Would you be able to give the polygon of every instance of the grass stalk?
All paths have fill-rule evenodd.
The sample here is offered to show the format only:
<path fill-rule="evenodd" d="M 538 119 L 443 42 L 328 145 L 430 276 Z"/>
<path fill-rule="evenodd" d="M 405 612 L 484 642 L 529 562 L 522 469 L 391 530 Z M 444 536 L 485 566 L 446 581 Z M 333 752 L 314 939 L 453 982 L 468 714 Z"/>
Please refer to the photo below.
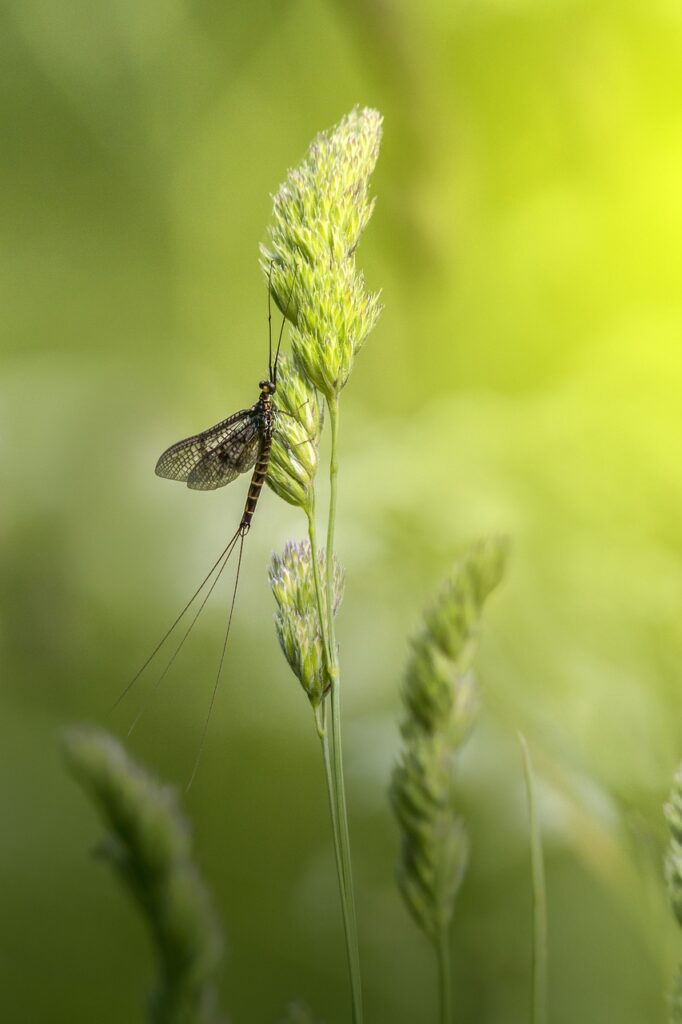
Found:
<path fill-rule="evenodd" d="M 440 1024 L 452 1024 L 453 1009 L 452 1004 L 452 988 L 450 958 L 449 928 L 442 928 L 436 942 L 436 948 L 438 968 L 439 1014 Z"/>
<path fill-rule="evenodd" d="M 354 1024 L 362 1021 L 362 1009 L 358 970 L 357 944 L 354 945 L 355 934 L 352 925 L 344 868 L 341 837 L 339 828 L 334 766 L 328 730 L 318 722 L 318 734 L 320 738 L 334 842 L 335 857 L 340 895 L 345 944 L 350 976 Z M 320 708 L 321 714 L 326 717 L 326 701 Z"/>
<path fill-rule="evenodd" d="M 329 474 L 330 478 L 329 510 L 325 556 L 326 562 L 326 617 L 331 690 L 331 731 L 332 771 L 340 841 L 342 866 L 348 914 L 347 945 L 349 952 L 354 1024 L 362 1024 L 363 1016 L 360 965 L 357 930 L 357 923 L 350 851 L 350 844 L 342 755 L 340 692 L 340 677 L 333 611 L 333 557 L 338 481 L 338 435 L 339 413 L 338 395 L 327 400 L 330 417 L 331 449 Z"/>
<path fill-rule="evenodd" d="M 547 913 L 546 890 L 543 854 L 535 792 L 533 769 L 528 745 L 523 733 L 518 733 L 523 756 L 524 772 L 529 814 L 533 907 L 532 1001 L 531 1024 L 546 1024 L 547 1020 Z"/>
<path fill-rule="evenodd" d="M 344 920 L 346 915 L 347 907 L 346 887 L 341 850 L 335 790 L 333 782 L 332 760 L 327 725 L 327 701 L 323 700 L 316 712 L 316 724 L 322 752 L 332 828 L 336 862 Z M 308 534 L 311 547 L 311 555 L 317 607 L 327 667 L 329 673 L 329 646 L 327 634 L 327 623 L 325 607 L 326 596 L 322 588 L 319 569 L 315 514 L 314 495 L 308 510 Z"/>
<path fill-rule="evenodd" d="M 340 822 L 341 815 L 346 819 L 346 810 L 342 763 L 336 753 L 340 748 L 340 731 L 333 723 L 331 743 L 327 723 L 327 702 L 325 698 L 316 717 L 324 766 L 333 836 L 336 863 L 351 987 L 354 1024 L 361 1024 L 363 1018 L 359 956 L 354 903 L 349 873 L 350 861 L 347 820 L 343 832 Z M 334 679 L 338 680 L 338 660 L 335 656 L 336 647 L 333 630 L 333 567 L 327 546 L 325 572 L 327 587 L 323 592 L 319 569 L 314 497 L 308 511 L 308 531 L 318 612 L 332 697 L 332 722 L 338 724 L 338 704 L 336 721 L 334 715 Z M 330 621 L 333 635 L 330 640 Z M 338 465 L 333 473 L 335 480 Z M 327 609 L 331 609 L 331 615 L 327 615 Z M 335 741 L 338 735 L 338 748 Z M 331 539 L 333 544 L 333 525 Z"/>
<path fill-rule="evenodd" d="M 315 492 L 312 490 L 310 502 L 306 509 L 308 525 L 308 536 L 311 548 L 311 557 L 315 590 L 317 609 L 323 642 L 325 661 L 328 674 L 331 680 L 331 659 L 326 608 L 329 590 L 324 590 L 320 576 L 317 541 Z"/>

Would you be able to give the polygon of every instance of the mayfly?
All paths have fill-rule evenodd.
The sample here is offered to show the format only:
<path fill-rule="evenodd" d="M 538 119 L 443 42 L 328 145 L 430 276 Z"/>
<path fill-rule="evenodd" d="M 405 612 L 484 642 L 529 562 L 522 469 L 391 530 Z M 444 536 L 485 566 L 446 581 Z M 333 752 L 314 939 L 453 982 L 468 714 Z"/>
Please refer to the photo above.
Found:
<path fill-rule="evenodd" d="M 276 418 L 280 411 L 273 400 L 277 387 L 277 371 L 284 327 L 291 293 L 285 310 L 273 360 L 270 277 L 268 283 L 268 322 L 269 344 L 268 378 L 259 382 L 259 395 L 255 404 L 234 414 L 203 431 L 175 443 L 165 450 L 156 462 L 155 473 L 161 477 L 186 483 L 189 488 L 197 490 L 214 490 L 231 482 L 241 474 L 253 470 L 241 519 L 233 535 L 205 578 L 139 670 L 118 698 L 116 705 L 122 700 L 168 639 L 211 578 L 215 576 L 198 609 L 155 685 L 156 689 L 168 671 L 186 640 L 237 546 L 238 552 L 235 580 L 219 664 L 198 751 L 188 786 L 192 783 L 199 763 L 222 671 L 234 610 L 242 559 L 244 540 L 249 531 L 269 467 Z M 131 731 L 144 709 L 144 705 L 132 724 Z"/>

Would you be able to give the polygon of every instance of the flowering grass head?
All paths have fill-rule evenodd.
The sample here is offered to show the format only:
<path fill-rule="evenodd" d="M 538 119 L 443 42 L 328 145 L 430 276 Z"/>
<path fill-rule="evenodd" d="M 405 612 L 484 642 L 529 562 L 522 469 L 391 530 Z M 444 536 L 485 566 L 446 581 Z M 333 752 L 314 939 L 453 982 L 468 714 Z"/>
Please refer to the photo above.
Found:
<path fill-rule="evenodd" d="M 190 828 L 180 810 L 174 791 L 156 780 L 147 770 L 133 760 L 112 736 L 95 729 L 72 729 L 64 735 L 64 754 L 69 770 L 90 796 L 106 826 L 107 834 L 97 851 L 113 867 L 147 921 L 156 951 L 159 977 L 149 1003 L 149 1020 L 154 1024 L 182 1021 L 186 1024 L 221 1024 L 224 1019 L 217 1006 L 216 974 L 222 956 L 222 937 L 210 896 L 193 861 Z"/>
<path fill-rule="evenodd" d="M 276 303 L 293 325 L 292 346 L 309 381 L 329 399 L 338 394 L 350 375 L 354 359 L 380 314 L 379 294 L 367 292 L 363 276 L 355 266 L 355 254 L 361 235 L 372 214 L 374 203 L 369 196 L 369 178 L 378 158 L 382 119 L 375 110 L 354 108 L 334 129 L 320 134 L 311 145 L 302 164 L 290 172 L 273 199 L 273 218 L 267 245 L 262 248 L 263 264 Z"/>
<path fill-rule="evenodd" d="M 312 504 L 314 483 L 319 461 L 319 443 L 322 424 L 322 409 L 318 395 L 302 371 L 296 357 L 290 358 L 280 354 L 278 362 L 276 401 L 277 414 L 267 478 L 267 483 L 282 499 L 309 512 Z"/>
<path fill-rule="evenodd" d="M 454 758 L 473 726 L 478 705 L 472 666 L 483 603 L 502 577 L 507 546 L 496 540 L 472 546 L 456 565 L 443 588 L 424 615 L 423 626 L 411 645 L 403 692 L 405 715 L 401 727 L 404 745 L 392 778 L 391 799 L 401 832 L 401 852 L 397 873 L 399 886 L 409 910 L 420 927 L 437 944 L 443 941 L 452 919 L 456 895 L 462 881 L 468 857 L 468 839 L 465 827 L 456 810 L 453 782 Z"/>
<path fill-rule="evenodd" d="M 272 555 L 269 573 L 271 587 L 277 606 L 275 620 L 278 639 L 289 665 L 305 691 L 314 710 L 319 707 L 327 691 L 329 683 L 325 658 L 324 643 L 316 602 L 314 569 L 310 543 L 306 541 L 297 544 L 289 541 L 282 555 Z M 332 586 L 334 615 L 338 610 L 343 596 L 344 572 L 334 558 Z M 325 567 L 325 553 L 322 549 L 317 555 L 319 575 L 324 579 Z"/>

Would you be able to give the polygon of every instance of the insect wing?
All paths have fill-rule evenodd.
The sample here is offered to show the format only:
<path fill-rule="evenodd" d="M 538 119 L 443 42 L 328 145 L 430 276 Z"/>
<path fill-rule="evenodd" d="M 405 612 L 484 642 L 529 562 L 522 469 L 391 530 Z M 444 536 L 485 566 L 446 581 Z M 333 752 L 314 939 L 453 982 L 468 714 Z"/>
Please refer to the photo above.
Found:
<path fill-rule="evenodd" d="M 211 461 L 212 456 L 218 455 L 217 466 L 223 468 L 220 481 L 210 485 L 208 489 L 228 483 L 249 466 L 241 466 L 240 455 L 256 438 L 256 453 L 251 464 L 257 459 L 259 426 L 255 410 L 251 408 L 236 413 L 205 431 L 182 440 L 169 447 L 159 458 L 155 470 L 158 476 L 174 480 L 189 482 L 189 478 L 204 460 Z"/>
<path fill-rule="evenodd" d="M 187 477 L 188 488 L 201 490 L 211 490 L 220 487 L 234 479 L 237 475 L 250 469 L 256 461 L 261 445 L 261 439 L 258 417 L 243 421 L 238 430 L 231 433 L 224 442 L 204 456 Z"/>
<path fill-rule="evenodd" d="M 257 458 L 260 447 L 260 438 L 257 433 L 239 453 L 237 466 L 231 464 L 231 452 L 221 447 L 205 456 L 196 466 L 189 475 L 187 481 L 188 488 L 201 490 L 210 490 L 218 488 L 233 480 L 239 473 L 247 470 L 253 466 Z"/>

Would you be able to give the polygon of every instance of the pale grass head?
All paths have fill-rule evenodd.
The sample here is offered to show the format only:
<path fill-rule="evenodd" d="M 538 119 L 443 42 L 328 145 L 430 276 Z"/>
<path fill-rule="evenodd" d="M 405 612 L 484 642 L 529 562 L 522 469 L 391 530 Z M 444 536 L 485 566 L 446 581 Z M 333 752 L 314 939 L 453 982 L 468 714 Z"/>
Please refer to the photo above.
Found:
<path fill-rule="evenodd" d="M 382 119 L 375 110 L 356 108 L 329 131 L 321 133 L 312 143 L 302 164 L 291 171 L 273 199 L 273 219 L 267 244 L 262 248 L 264 272 L 270 277 L 272 296 L 293 325 L 292 346 L 308 379 L 329 399 L 337 395 L 348 379 L 355 357 L 380 314 L 379 294 L 367 292 L 363 276 L 356 268 L 355 255 L 360 237 L 371 216 L 375 202 L 369 196 L 369 179 L 378 157 Z"/>
<path fill-rule="evenodd" d="M 92 800 L 106 828 L 106 835 L 97 848 L 101 858 L 112 867 L 146 918 L 158 961 L 158 979 L 149 1001 L 149 1020 L 155 1022 L 183 1021 L 195 1024 L 222 1024 L 224 1018 L 218 1010 L 216 976 L 222 954 L 222 935 L 209 893 L 193 860 L 191 830 L 179 807 L 175 791 L 155 779 L 144 767 L 135 761 L 113 737 L 96 729 L 71 729 L 63 736 L 63 749 L 68 768 Z"/>
<path fill-rule="evenodd" d="M 456 755 L 474 725 L 478 703 L 472 666 L 483 603 L 502 577 L 507 545 L 497 540 L 471 546 L 455 566 L 442 589 L 425 613 L 421 630 L 413 640 L 405 674 L 403 697 L 405 712 L 402 724 L 403 748 L 394 771 L 390 795 L 401 833 L 401 853 L 397 871 L 399 886 L 409 910 L 420 927 L 437 944 L 442 941 L 453 917 L 455 898 L 466 868 L 469 847 L 465 826 L 456 809 L 454 770 Z"/>
<path fill-rule="evenodd" d="M 323 637 L 317 612 L 314 571 L 310 543 L 305 541 L 300 543 L 287 542 L 282 555 L 273 554 L 269 571 L 270 584 L 277 606 L 275 617 L 276 631 L 284 654 L 292 670 L 304 689 L 314 710 L 322 703 L 328 686 Z M 344 572 L 334 558 L 332 586 L 334 615 L 338 610 L 343 596 Z M 323 550 L 318 553 L 318 571 L 323 581 L 325 577 L 325 554 Z"/>
<path fill-rule="evenodd" d="M 297 357 L 288 358 L 280 354 L 277 370 L 276 422 L 267 477 L 268 484 L 282 499 L 293 505 L 300 507 L 309 514 L 312 506 L 314 484 L 319 462 L 319 443 L 322 424 L 322 407 L 317 393 L 301 370 Z"/>

